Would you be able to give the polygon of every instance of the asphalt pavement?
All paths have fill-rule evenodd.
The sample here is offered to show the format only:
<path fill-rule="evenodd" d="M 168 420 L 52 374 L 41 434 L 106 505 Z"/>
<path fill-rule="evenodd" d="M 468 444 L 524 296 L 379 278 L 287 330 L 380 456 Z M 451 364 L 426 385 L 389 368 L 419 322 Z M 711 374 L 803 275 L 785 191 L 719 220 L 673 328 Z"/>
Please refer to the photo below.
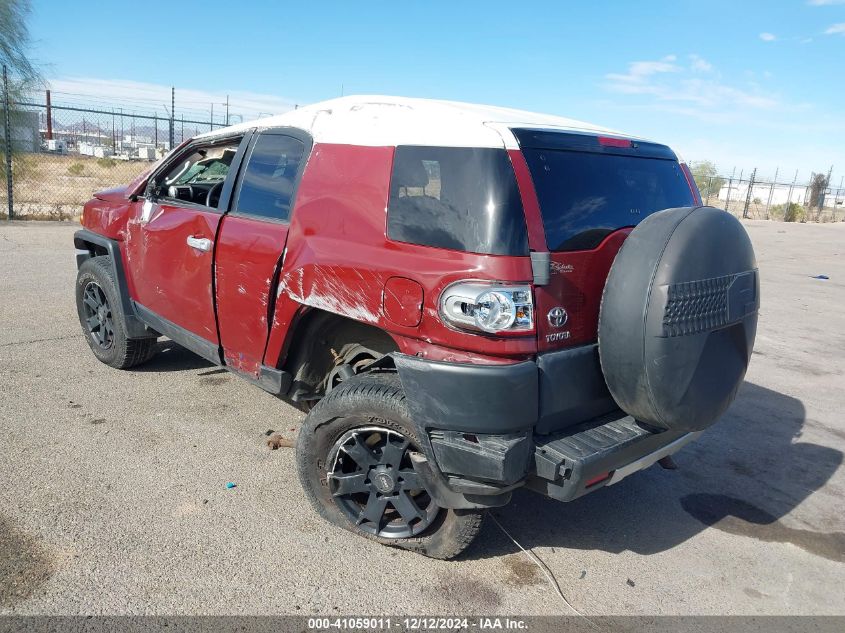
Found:
<path fill-rule="evenodd" d="M 99 363 L 88 349 L 77 320 L 73 297 L 75 267 L 71 223 L 0 223 L 0 614 L 572 614 L 541 572 L 502 530 L 543 560 L 571 604 L 584 614 L 845 614 L 845 421 L 845 226 L 746 222 L 757 253 L 762 281 L 762 307 L 754 358 L 738 399 L 721 421 L 676 456 L 679 470 L 650 469 L 567 505 L 519 490 L 510 506 L 493 511 L 500 525 L 489 519 L 474 545 L 458 561 L 438 561 L 378 545 L 324 523 L 308 506 L 296 477 L 293 449 L 270 450 L 265 444 L 268 429 L 293 439 L 303 415 L 262 391 L 163 339 L 155 359 L 137 370 L 117 371 Z"/>

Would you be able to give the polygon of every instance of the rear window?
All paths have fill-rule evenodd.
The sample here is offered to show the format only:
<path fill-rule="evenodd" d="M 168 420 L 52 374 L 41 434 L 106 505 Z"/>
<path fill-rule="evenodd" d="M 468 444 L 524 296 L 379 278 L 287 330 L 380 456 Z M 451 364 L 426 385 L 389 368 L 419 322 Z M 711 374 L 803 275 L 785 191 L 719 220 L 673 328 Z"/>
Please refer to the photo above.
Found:
<path fill-rule="evenodd" d="M 528 255 L 527 234 L 521 201 L 512 166 L 505 150 L 501 149 L 398 146 L 395 152 L 388 209 L 388 237 L 397 241 L 468 252 L 499 255 Z"/>
<path fill-rule="evenodd" d="M 548 247 L 554 251 L 593 249 L 610 233 L 622 227 L 634 226 L 650 214 L 668 208 L 694 205 L 693 195 L 674 153 L 663 146 L 646 143 L 635 144 L 630 148 L 602 146 L 596 137 L 581 137 L 568 144 L 566 138 L 574 135 L 557 134 L 557 141 L 543 143 L 552 147 L 522 147 L 535 186 L 541 209 Z"/>

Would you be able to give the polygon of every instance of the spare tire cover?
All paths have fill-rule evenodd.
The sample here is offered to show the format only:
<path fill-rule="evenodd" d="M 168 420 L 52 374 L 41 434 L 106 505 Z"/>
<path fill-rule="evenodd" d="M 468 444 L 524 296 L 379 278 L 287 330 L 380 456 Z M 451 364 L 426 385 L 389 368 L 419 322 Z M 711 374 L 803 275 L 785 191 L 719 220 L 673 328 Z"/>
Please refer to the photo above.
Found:
<path fill-rule="evenodd" d="M 599 349 L 601 365 L 609 391 L 622 410 L 645 424 L 667 429 L 695 431 L 709 427 L 730 405 L 745 374 L 755 338 L 759 300 L 759 284 L 755 256 L 748 235 L 739 221 L 727 212 L 710 207 L 668 209 L 649 216 L 631 232 L 614 261 L 604 289 L 599 320 Z"/>

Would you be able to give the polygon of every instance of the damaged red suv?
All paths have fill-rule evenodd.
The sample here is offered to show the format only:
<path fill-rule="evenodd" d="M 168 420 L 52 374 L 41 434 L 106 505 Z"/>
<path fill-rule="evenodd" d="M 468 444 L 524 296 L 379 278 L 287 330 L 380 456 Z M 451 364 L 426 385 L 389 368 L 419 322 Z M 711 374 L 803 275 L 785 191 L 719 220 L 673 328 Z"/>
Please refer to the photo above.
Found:
<path fill-rule="evenodd" d="M 162 335 L 307 412 L 297 439 L 297 468 L 306 496 L 323 518 L 369 538 L 443 559 L 458 555 L 478 533 L 484 509 L 508 504 L 513 490 L 523 486 L 564 502 L 614 483 L 678 450 L 717 420 L 734 399 L 750 359 L 756 328 L 760 289 L 753 250 L 744 228 L 729 213 L 703 206 L 689 171 L 669 147 L 567 119 L 499 108 L 394 97 L 346 97 L 199 136 L 179 146 L 152 171 L 124 188 L 101 192 L 84 206 L 83 229 L 74 234 L 79 270 L 76 291 L 79 319 L 95 357 L 114 368 L 130 368 L 151 358 Z"/>

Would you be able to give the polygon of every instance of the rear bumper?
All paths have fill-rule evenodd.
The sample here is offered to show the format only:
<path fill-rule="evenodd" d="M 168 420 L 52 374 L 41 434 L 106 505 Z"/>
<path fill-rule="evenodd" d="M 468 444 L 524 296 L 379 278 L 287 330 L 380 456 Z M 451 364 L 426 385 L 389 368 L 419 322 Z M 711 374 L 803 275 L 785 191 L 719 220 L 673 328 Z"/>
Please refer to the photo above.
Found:
<path fill-rule="evenodd" d="M 396 353 L 393 357 L 423 449 L 414 465 L 443 507 L 490 507 L 507 504 L 512 490 L 525 485 L 552 498 L 568 501 L 606 485 L 610 485 L 676 451 L 698 435 L 671 431 L 656 432 L 644 427 L 618 409 L 607 391 L 600 371 L 595 345 L 541 355 L 535 360 L 497 367 L 429 361 Z"/>

